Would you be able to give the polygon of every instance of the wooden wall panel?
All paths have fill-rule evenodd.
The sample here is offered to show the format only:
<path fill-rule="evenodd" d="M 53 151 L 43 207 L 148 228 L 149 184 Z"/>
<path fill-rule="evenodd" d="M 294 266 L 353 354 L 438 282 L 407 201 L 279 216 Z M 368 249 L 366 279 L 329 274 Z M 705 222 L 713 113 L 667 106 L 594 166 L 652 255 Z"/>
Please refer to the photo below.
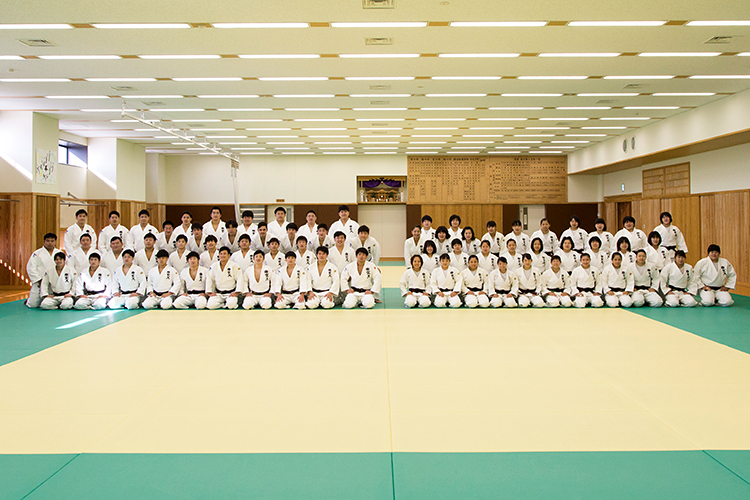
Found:
<path fill-rule="evenodd" d="M 739 191 L 735 192 L 720 193 L 700 196 L 700 210 L 702 215 L 700 255 L 705 254 L 708 245 L 714 243 L 720 245 L 723 257 L 729 260 L 733 265 L 738 275 L 738 289 L 743 288 L 746 294 L 750 291 L 750 254 L 748 250 L 750 243 L 750 235 L 747 230 L 750 225 L 750 191 Z"/>
<path fill-rule="evenodd" d="M 97 233 L 109 223 L 109 212 L 115 210 L 120 211 L 118 201 L 111 199 L 87 199 L 86 202 L 93 205 L 85 207 L 79 207 L 85 209 L 88 213 L 88 224 L 92 226 Z"/>
<path fill-rule="evenodd" d="M 648 235 L 651 231 L 654 228 L 661 223 L 659 216 L 663 210 L 662 205 L 662 199 L 658 198 L 651 199 L 642 199 L 640 204 L 641 212 L 640 222 L 637 218 L 638 226 Z"/>
<path fill-rule="evenodd" d="M 569 221 L 571 216 L 576 215 L 581 219 L 581 228 L 590 232 L 595 230 L 594 223 L 598 213 L 598 204 L 592 203 L 584 204 L 548 204 L 545 206 L 546 216 L 550 221 L 552 230 L 559 236 L 564 231 L 569 228 Z"/>
<path fill-rule="evenodd" d="M 421 225 L 422 209 L 422 205 L 412 205 L 410 204 L 406 206 L 406 222 L 405 239 L 411 236 L 411 228 L 416 225 Z"/>
<path fill-rule="evenodd" d="M 135 201 L 119 200 L 119 210 L 121 214 L 121 224 L 129 228 L 139 223 L 138 212 L 143 209 L 146 209 L 146 202 Z"/>
<path fill-rule="evenodd" d="M 0 193 L 0 198 L 6 199 L 21 200 L 17 202 L 0 202 L 0 258 L 8 266 L 24 277 L 20 278 L 14 273 L 9 272 L 7 268 L 0 275 L 0 285 L 19 286 L 27 285 L 23 278 L 27 278 L 25 271 L 28 258 L 35 249 L 33 240 L 36 232 L 33 227 L 34 195 L 30 193 Z"/>
<path fill-rule="evenodd" d="M 56 234 L 59 227 L 60 211 L 59 196 L 55 195 L 35 194 L 35 231 L 32 246 L 35 248 L 41 247 L 43 243 L 43 238 L 46 233 L 51 232 Z"/>
<path fill-rule="evenodd" d="M 162 223 L 168 219 L 166 215 L 166 204 L 157 204 L 151 203 L 146 206 L 151 215 L 150 219 L 150 223 L 160 230 L 162 229 Z M 180 220 L 179 217 L 176 221 L 173 219 L 169 219 L 176 225 L 180 225 Z M 230 218 L 234 219 L 234 210 L 233 206 L 231 212 L 232 216 L 224 219 L 227 220 Z"/>
<path fill-rule="evenodd" d="M 306 215 L 309 210 L 315 210 L 317 217 L 317 222 L 327 224 L 330 229 L 331 224 L 339 219 L 338 212 L 338 207 L 342 204 L 338 203 L 332 204 L 294 204 L 294 222 L 299 227 L 306 224 Z M 347 204 L 350 209 L 350 218 L 359 222 L 358 213 L 358 205 L 354 204 Z"/>
<path fill-rule="evenodd" d="M 704 252 L 701 248 L 701 220 L 700 201 L 699 196 L 689 196 L 691 197 L 667 198 L 661 200 L 661 211 L 667 211 L 671 213 L 676 226 L 680 228 L 685 238 L 688 249 L 687 262 L 693 266 L 701 257 Z M 653 225 L 649 230 L 654 228 L 660 221 Z"/>
<path fill-rule="evenodd" d="M 511 231 L 513 221 L 520 219 L 519 218 L 519 204 L 503 204 L 503 215 L 502 228 L 498 228 L 499 232 L 501 229 L 505 235 Z"/>

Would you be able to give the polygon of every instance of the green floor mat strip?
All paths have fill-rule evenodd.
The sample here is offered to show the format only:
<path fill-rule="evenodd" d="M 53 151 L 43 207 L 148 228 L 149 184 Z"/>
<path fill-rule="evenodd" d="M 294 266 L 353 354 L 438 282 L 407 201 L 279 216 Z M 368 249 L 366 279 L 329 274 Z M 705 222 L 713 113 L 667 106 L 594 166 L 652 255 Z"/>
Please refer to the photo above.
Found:
<path fill-rule="evenodd" d="M 0 500 L 17 500 L 23 498 L 44 482 L 54 475 L 77 455 L 0 455 Z"/>
<path fill-rule="evenodd" d="M 739 450 L 713 450 L 705 452 L 739 477 L 749 484 L 750 484 L 750 452 Z"/>

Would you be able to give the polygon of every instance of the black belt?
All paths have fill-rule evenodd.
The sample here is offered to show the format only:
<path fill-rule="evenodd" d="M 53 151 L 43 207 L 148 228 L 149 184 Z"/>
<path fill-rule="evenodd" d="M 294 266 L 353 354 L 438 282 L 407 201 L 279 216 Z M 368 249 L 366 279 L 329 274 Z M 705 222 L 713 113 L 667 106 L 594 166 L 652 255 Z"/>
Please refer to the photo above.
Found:
<path fill-rule="evenodd" d="M 236 291 L 236 289 L 230 290 L 222 290 L 216 289 L 216 293 L 219 294 L 228 294 L 235 293 Z"/>
<path fill-rule="evenodd" d="M 550 257 L 552 257 L 554 254 L 555 253 L 551 251 L 549 252 L 543 252 Z"/>
<path fill-rule="evenodd" d="M 499 294 L 509 294 L 511 293 L 510 290 L 497 290 L 495 291 Z"/>
<path fill-rule="evenodd" d="M 63 296 L 68 294 L 71 292 L 62 292 L 60 293 L 53 293 L 52 295 L 55 297 Z"/>
<path fill-rule="evenodd" d="M 189 295 L 195 295 L 204 294 L 205 292 L 205 290 L 188 290 L 187 293 Z"/>
<path fill-rule="evenodd" d="M 578 254 L 582 254 L 584 251 L 584 249 L 575 249 L 574 247 L 573 251 L 577 252 Z"/>
<path fill-rule="evenodd" d="M 467 287 L 468 290 L 474 292 L 480 292 L 484 289 L 480 288 L 472 287 Z"/>
<path fill-rule="evenodd" d="M 168 291 L 159 292 L 161 291 L 154 291 L 154 293 L 158 295 L 162 295 L 170 292 L 170 290 L 166 290 Z M 225 292 L 220 292 L 223 293 Z"/>
<path fill-rule="evenodd" d="M 679 291 L 684 292 L 688 291 L 684 288 L 679 288 L 670 286 L 670 289 L 674 291 Z"/>
<path fill-rule="evenodd" d="M 564 289 L 562 288 L 549 288 L 548 290 L 552 292 L 560 293 L 564 292 Z"/>
<path fill-rule="evenodd" d="M 623 292 L 626 290 L 623 288 L 619 288 L 611 287 L 609 288 L 611 291 L 618 292 Z"/>
<path fill-rule="evenodd" d="M 536 289 L 520 289 L 519 287 L 519 292 L 526 294 L 527 293 L 536 293 Z"/>
<path fill-rule="evenodd" d="M 358 288 L 351 286 L 353 287 L 350 287 L 354 292 L 363 293 L 370 290 L 367 290 L 362 288 Z"/>
<path fill-rule="evenodd" d="M 677 247 L 675 246 L 666 246 L 665 244 L 664 248 L 666 248 L 668 250 L 672 251 L 676 250 Z"/>
<path fill-rule="evenodd" d="M 440 288 L 439 290 L 442 292 L 453 292 L 453 289 L 449 288 Z"/>
<path fill-rule="evenodd" d="M 291 290 L 281 290 L 281 292 L 279 292 L 283 295 L 284 294 L 291 294 L 299 292 L 300 289 L 298 287 L 297 289 Z"/>
<path fill-rule="evenodd" d="M 249 293 L 251 294 L 260 295 L 264 295 L 270 292 L 270 288 L 269 288 L 265 291 L 261 292 L 257 292 L 253 290 L 250 290 Z"/>
<path fill-rule="evenodd" d="M 595 289 L 593 287 L 591 288 L 578 288 L 576 289 L 580 292 L 594 292 Z"/>
<path fill-rule="evenodd" d="M 636 285 L 635 288 L 637 290 L 648 290 L 652 287 L 648 286 L 640 285 Z"/>
<path fill-rule="evenodd" d="M 317 289 L 313 288 L 312 291 L 316 293 L 327 293 L 329 292 L 329 288 L 328 290 Z"/>
<path fill-rule="evenodd" d="M 425 291 L 424 289 L 414 288 L 410 288 L 408 289 L 410 292 L 417 293 L 424 293 Z"/>
<path fill-rule="evenodd" d="M 91 291 L 85 290 L 84 293 L 84 295 L 88 296 L 95 295 L 99 295 L 105 293 L 105 291 L 104 290 L 100 291 Z"/>
<path fill-rule="evenodd" d="M 708 287 L 712 289 L 710 290 L 717 291 L 721 291 L 719 290 L 723 287 L 718 287 L 710 286 Z"/>

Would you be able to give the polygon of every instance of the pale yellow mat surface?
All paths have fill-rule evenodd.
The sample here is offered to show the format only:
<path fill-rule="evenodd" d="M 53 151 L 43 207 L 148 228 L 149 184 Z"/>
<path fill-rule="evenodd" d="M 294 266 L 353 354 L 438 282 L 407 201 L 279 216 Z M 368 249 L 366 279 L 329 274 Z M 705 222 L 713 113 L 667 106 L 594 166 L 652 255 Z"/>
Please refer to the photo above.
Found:
<path fill-rule="evenodd" d="M 575 451 L 729 449 L 750 449 L 750 355 L 622 310 L 559 311 L 555 310 L 387 310 L 362 311 L 153 311 L 136 316 L 0 367 L 0 453 L 142 452 L 146 453 L 467 451 Z"/>

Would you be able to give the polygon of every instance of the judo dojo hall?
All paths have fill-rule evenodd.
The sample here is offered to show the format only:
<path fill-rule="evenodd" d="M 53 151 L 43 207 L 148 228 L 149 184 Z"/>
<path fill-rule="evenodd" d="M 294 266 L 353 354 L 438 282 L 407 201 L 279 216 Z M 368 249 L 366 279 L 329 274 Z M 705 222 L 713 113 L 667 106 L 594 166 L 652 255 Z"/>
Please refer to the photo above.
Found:
<path fill-rule="evenodd" d="M 493 498 L 750 498 L 750 165 L 750 3 L 743 1 L 530 2 L 363 0 L 324 2 L 194 2 L 9 2 L 0 19 L 0 279 L 5 304 L 0 305 L 0 498 L 362 498 L 384 499 Z M 202 225 L 218 205 L 224 221 L 237 218 L 236 209 L 254 211 L 254 223 L 271 222 L 279 205 L 299 227 L 310 209 L 330 227 L 341 204 L 349 205 L 352 217 L 381 244 L 382 299 L 372 309 L 262 310 L 40 310 L 23 306 L 31 284 L 25 265 L 47 233 L 58 234 L 57 248 L 82 207 L 97 236 L 115 209 L 123 226 L 134 227 L 143 208 L 159 232 L 167 219 L 179 225 L 186 210 Z M 624 308 L 405 308 L 398 283 L 405 270 L 403 243 L 426 214 L 437 228 L 455 214 L 481 238 L 490 219 L 506 235 L 517 218 L 530 237 L 545 216 L 559 237 L 574 214 L 589 233 L 600 216 L 614 235 L 628 215 L 647 236 L 667 211 L 685 236 L 690 266 L 707 255 L 708 244 L 717 244 L 737 273 L 732 307 Z"/>

